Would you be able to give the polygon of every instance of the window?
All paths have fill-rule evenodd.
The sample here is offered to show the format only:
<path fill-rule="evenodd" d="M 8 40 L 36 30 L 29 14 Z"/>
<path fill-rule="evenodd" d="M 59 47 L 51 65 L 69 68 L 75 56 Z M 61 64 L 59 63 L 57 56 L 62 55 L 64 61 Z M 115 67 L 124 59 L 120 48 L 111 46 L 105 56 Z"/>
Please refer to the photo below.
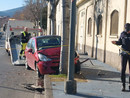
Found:
<path fill-rule="evenodd" d="M 27 47 L 30 48 L 31 48 L 31 44 L 32 40 L 31 38 L 27 44 Z"/>
<path fill-rule="evenodd" d="M 61 38 L 59 37 L 41 37 L 43 38 L 38 38 L 37 41 L 37 49 L 40 50 L 48 48 L 60 47 L 61 43 Z"/>
<path fill-rule="evenodd" d="M 33 54 L 35 51 L 35 40 L 32 40 L 31 46 L 32 52 Z"/>
<path fill-rule="evenodd" d="M 88 35 L 91 35 L 92 24 L 92 20 L 93 19 L 89 18 L 88 23 Z"/>
<path fill-rule="evenodd" d="M 114 36 L 118 34 L 118 24 L 119 14 L 117 10 L 114 10 L 111 15 L 111 22 L 110 35 L 114 35 Z"/>
<path fill-rule="evenodd" d="M 99 15 L 97 21 L 97 35 L 101 35 L 102 33 L 102 15 Z"/>

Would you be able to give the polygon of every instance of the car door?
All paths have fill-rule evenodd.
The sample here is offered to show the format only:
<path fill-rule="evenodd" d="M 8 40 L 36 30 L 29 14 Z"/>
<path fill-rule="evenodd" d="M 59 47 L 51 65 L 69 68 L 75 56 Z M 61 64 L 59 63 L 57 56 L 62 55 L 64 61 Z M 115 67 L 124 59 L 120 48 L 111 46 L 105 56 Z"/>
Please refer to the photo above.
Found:
<path fill-rule="evenodd" d="M 31 51 L 29 55 L 30 59 L 30 64 L 31 68 L 35 70 L 35 60 L 36 62 L 35 57 L 35 52 L 36 48 L 35 44 L 36 46 L 35 39 L 33 39 L 31 43 L 31 45 L 32 53 Z"/>
<path fill-rule="evenodd" d="M 30 54 L 28 50 L 31 49 L 31 45 L 32 39 L 30 39 L 27 44 L 27 45 L 25 49 L 25 54 L 27 62 L 27 63 L 30 67 L 30 61 L 31 63 L 30 59 L 30 55 L 28 54 Z"/>

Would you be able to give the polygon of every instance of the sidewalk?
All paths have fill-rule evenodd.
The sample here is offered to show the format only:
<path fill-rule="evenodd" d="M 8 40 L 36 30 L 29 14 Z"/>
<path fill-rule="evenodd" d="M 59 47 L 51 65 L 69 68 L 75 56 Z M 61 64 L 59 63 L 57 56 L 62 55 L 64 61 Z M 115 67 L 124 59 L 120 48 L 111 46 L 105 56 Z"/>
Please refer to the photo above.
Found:
<path fill-rule="evenodd" d="M 45 78 L 45 92 L 46 98 L 130 98 L 130 92 L 128 90 L 128 86 L 127 84 L 126 87 L 127 92 L 122 92 L 121 89 L 120 75 L 120 71 L 119 71 L 114 68 L 113 68 L 109 65 L 103 63 L 97 60 L 91 60 L 93 64 L 93 66 L 90 61 L 87 61 L 81 64 L 81 72 L 84 77 L 89 81 L 87 82 L 77 82 L 77 94 L 73 95 L 65 94 L 64 91 L 64 82 L 50 82 L 49 78 L 46 75 Z M 80 60 L 81 62 L 88 58 L 86 55 L 80 55 Z M 128 77 L 127 79 L 127 83 L 128 85 Z"/>

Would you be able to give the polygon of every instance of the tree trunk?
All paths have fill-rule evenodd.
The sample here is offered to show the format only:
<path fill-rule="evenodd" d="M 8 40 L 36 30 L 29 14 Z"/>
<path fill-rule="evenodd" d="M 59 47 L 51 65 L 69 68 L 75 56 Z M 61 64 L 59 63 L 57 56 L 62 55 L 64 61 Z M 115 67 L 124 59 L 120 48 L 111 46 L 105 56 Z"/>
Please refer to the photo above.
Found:
<path fill-rule="evenodd" d="M 70 8 L 69 3 L 70 5 L 70 0 L 62 0 L 62 27 L 61 42 L 61 47 L 60 62 L 60 73 L 65 74 L 67 74 L 68 62 L 68 51 L 69 37 L 69 24 L 70 20 L 69 22 L 70 18 L 70 11 L 69 10 Z"/>
<path fill-rule="evenodd" d="M 51 5 L 49 1 L 48 4 L 48 8 L 47 21 L 47 35 L 50 35 L 51 33 L 51 21 L 50 17 L 51 11 Z"/>
<path fill-rule="evenodd" d="M 50 17 L 51 21 L 51 35 L 56 35 L 55 31 L 56 33 L 55 24 L 56 16 L 55 18 L 56 13 L 55 9 L 56 11 L 56 9 L 55 5 L 54 0 L 52 0 L 50 1 L 51 7 L 51 13 Z"/>

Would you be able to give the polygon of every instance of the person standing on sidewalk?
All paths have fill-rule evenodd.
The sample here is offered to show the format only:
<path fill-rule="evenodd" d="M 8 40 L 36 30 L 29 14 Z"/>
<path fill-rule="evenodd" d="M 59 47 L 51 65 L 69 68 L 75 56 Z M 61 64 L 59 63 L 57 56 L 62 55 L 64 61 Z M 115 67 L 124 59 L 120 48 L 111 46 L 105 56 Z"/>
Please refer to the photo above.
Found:
<path fill-rule="evenodd" d="M 126 70 L 127 61 L 129 61 L 129 72 L 130 70 L 130 24 L 128 23 L 126 23 L 125 26 L 125 31 L 122 32 L 118 41 L 112 41 L 112 43 L 117 45 L 121 45 L 121 51 L 122 49 L 121 56 L 121 67 L 122 65 L 121 71 L 121 75 L 122 87 L 122 91 L 125 91 L 126 75 L 126 73 L 125 75 Z M 129 91 L 130 89 L 130 75 L 129 77 Z"/>

